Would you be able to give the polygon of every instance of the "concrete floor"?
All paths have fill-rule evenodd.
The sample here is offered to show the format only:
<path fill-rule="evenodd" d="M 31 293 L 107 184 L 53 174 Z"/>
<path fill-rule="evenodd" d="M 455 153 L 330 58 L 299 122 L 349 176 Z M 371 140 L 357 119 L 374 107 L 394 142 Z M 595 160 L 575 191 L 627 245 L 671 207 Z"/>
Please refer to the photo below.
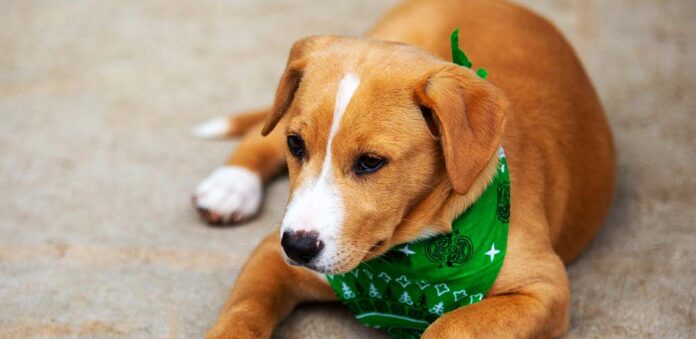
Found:
<path fill-rule="evenodd" d="M 188 135 L 189 128 L 207 118 L 270 103 L 291 42 L 307 34 L 329 33 L 358 35 L 369 27 L 394 1 L 243 0 L 165 1 L 106 0 L 97 2 L 5 0 L 0 2 L 0 277 L 0 337 L 198 338 L 215 318 L 245 258 L 262 236 L 278 223 L 287 195 L 287 179 L 271 185 L 261 217 L 243 226 L 216 230 L 202 225 L 190 207 L 189 195 L 195 184 L 224 159 L 235 143 L 196 141 Z M 689 0 L 526 0 L 526 4 L 551 18 L 572 41 L 596 84 L 614 130 L 619 156 L 618 199 L 603 230 L 580 260 L 569 268 L 572 285 L 571 338 L 606 337 L 696 337 L 696 264 L 696 175 L 696 20 L 696 2 Z M 276 335 L 287 338 L 335 338 L 375 335 L 355 323 L 341 307 L 304 306 L 279 328 Z"/>

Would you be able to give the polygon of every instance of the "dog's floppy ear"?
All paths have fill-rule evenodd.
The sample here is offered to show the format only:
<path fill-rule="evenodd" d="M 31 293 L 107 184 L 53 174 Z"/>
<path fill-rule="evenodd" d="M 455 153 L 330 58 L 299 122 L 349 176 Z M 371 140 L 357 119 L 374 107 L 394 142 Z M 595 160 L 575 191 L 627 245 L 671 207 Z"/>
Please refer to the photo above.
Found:
<path fill-rule="evenodd" d="M 488 165 L 500 145 L 509 106 L 509 102 L 502 92 L 488 82 L 479 78 L 472 70 L 462 67 L 448 64 L 434 71 L 416 90 L 416 100 L 421 107 L 432 134 L 440 139 L 447 172 L 455 192 L 462 194 L 466 194 L 476 179 Z"/>
<path fill-rule="evenodd" d="M 270 115 L 267 119 L 262 129 L 262 135 L 266 136 L 271 132 L 290 107 L 294 99 L 295 93 L 299 87 L 307 62 L 307 56 L 313 51 L 327 44 L 336 38 L 332 36 L 310 36 L 301 39 L 295 42 L 292 47 L 289 56 L 285 71 L 281 77 L 276 93 L 275 100 Z"/>

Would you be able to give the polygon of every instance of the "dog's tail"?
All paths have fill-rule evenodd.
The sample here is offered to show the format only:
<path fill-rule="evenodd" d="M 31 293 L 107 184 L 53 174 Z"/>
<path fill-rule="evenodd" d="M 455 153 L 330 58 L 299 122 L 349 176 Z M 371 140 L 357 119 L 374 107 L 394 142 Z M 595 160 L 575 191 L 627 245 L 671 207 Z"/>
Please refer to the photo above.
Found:
<path fill-rule="evenodd" d="M 244 112 L 232 116 L 215 118 L 196 126 L 191 132 L 196 137 L 204 139 L 220 139 L 237 137 L 242 135 L 261 122 L 264 121 L 269 114 L 269 109 Z"/>

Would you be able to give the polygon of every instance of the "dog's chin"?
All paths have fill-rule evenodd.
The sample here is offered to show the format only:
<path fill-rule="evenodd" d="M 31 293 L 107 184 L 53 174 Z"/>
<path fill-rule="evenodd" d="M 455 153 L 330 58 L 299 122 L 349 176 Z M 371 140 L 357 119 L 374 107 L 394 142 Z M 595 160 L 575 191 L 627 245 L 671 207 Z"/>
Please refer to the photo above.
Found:
<path fill-rule="evenodd" d="M 357 267 L 357 264 L 349 267 L 342 267 L 336 266 L 330 265 L 332 266 L 317 265 L 313 263 L 302 264 L 295 261 L 289 258 L 286 258 L 286 263 L 293 266 L 298 266 L 315 272 L 321 274 L 335 275 L 348 273 L 356 267 Z"/>
<path fill-rule="evenodd" d="M 353 269 L 355 267 L 348 269 L 342 269 L 331 267 L 318 267 L 312 266 L 311 264 L 307 266 L 304 267 L 320 274 L 334 275 L 343 274 L 347 273 Z"/>
<path fill-rule="evenodd" d="M 296 262 L 296 261 L 286 256 L 284 256 L 285 261 L 288 265 L 302 267 L 320 274 L 335 275 L 348 273 L 357 267 L 362 261 L 359 261 L 354 264 L 350 265 L 339 265 L 335 264 L 325 265 L 319 265 L 313 262 L 307 263 L 305 264 Z"/>

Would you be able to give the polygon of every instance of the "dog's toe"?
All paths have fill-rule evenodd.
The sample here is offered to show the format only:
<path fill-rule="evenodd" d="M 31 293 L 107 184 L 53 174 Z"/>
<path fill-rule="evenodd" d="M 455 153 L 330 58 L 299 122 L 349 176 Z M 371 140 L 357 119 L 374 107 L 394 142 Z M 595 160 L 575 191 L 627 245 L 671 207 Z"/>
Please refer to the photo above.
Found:
<path fill-rule="evenodd" d="M 219 214 L 210 212 L 209 210 L 205 208 L 199 207 L 195 205 L 198 213 L 199 217 L 203 220 L 209 225 L 214 226 L 218 226 L 222 225 L 222 218 Z"/>
<path fill-rule="evenodd" d="M 199 184 L 194 193 L 192 201 L 200 217 L 210 225 L 222 225 L 238 223 L 249 218 L 257 213 L 261 203 L 262 193 L 262 184 L 259 175 L 244 168 L 236 166 L 225 166 L 219 168 Z"/>

